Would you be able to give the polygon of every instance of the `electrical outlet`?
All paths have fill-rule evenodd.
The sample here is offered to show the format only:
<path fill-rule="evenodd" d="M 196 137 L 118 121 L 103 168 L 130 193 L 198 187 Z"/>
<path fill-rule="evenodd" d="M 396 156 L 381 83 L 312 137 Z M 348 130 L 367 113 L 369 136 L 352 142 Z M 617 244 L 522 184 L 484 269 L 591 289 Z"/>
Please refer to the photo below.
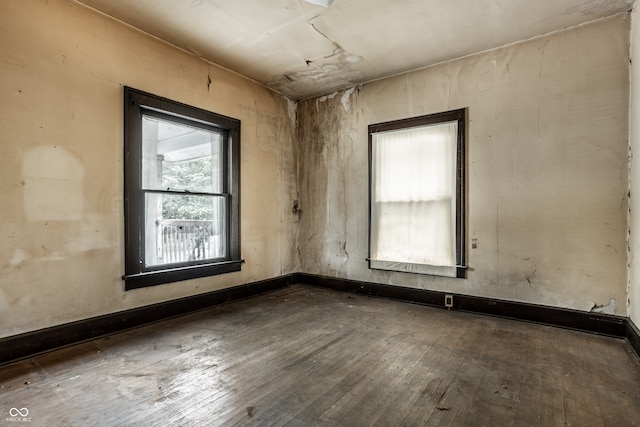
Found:
<path fill-rule="evenodd" d="M 453 295 L 447 294 L 446 293 L 444 303 L 445 307 L 450 309 L 453 308 Z"/>

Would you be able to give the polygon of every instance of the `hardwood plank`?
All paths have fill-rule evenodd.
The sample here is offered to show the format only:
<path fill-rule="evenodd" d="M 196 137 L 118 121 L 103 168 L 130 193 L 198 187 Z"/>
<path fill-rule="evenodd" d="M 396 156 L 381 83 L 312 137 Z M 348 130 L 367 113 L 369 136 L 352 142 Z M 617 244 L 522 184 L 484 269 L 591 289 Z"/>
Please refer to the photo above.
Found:
<path fill-rule="evenodd" d="M 81 425 L 85 426 L 124 425 L 274 426 L 331 425 L 341 426 L 530 425 L 640 425 L 640 363 L 623 340 L 586 333 L 303 286 L 292 286 L 275 292 L 109 336 L 0 367 L 0 416 L 7 418 L 9 408 L 28 408 L 32 426 Z"/>

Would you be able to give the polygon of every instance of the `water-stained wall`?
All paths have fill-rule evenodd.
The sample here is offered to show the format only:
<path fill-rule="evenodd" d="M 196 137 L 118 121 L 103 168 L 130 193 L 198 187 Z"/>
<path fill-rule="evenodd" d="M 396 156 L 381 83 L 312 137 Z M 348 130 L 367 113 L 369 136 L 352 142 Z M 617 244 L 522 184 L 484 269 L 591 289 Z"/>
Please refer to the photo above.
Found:
<path fill-rule="evenodd" d="M 298 218 L 290 209 L 296 196 L 295 103 L 251 81 L 170 46 L 69 0 L 3 1 L 0 17 L 0 159 L 0 337 L 125 309 L 283 275 L 299 270 L 294 239 Z M 242 190 L 241 213 L 242 253 L 245 262 L 241 272 L 124 292 L 123 287 L 123 84 L 241 120 L 241 182 Z"/>
<path fill-rule="evenodd" d="M 629 66 L 629 15 L 621 15 L 525 42 L 367 84 L 362 87 L 303 102 L 299 105 L 300 246 L 301 272 L 564 307 L 626 315 L 627 277 L 627 157 Z M 460 108 L 468 108 L 467 225 L 468 276 L 466 280 L 369 270 L 366 259 L 368 254 L 368 185 L 367 126 L 371 124 Z"/>

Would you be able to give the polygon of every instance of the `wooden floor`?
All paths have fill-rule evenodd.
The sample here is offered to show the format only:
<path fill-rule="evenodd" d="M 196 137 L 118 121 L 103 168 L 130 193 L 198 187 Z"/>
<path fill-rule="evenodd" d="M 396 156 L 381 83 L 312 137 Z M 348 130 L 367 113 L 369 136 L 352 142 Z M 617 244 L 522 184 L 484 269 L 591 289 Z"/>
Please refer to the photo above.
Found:
<path fill-rule="evenodd" d="M 473 426 L 640 426 L 640 363 L 624 341 L 585 333 L 302 286 L 294 287 L 64 349 L 0 368 L 0 425 L 61 426 L 206 426 L 210 425 Z M 26 407 L 30 424 L 18 423 L 22 416 L 10 417 Z"/>

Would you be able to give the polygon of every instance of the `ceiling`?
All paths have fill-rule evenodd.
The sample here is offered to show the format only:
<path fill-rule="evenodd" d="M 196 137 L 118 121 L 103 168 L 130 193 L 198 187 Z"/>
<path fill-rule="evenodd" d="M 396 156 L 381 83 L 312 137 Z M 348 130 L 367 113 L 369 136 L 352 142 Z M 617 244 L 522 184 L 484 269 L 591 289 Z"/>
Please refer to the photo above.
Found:
<path fill-rule="evenodd" d="M 629 10 L 635 0 L 336 0 L 327 8 L 310 4 L 302 0 L 76 0 L 208 60 L 251 78 L 293 99 L 303 99 L 325 94 L 362 83 L 505 45 Z"/>

